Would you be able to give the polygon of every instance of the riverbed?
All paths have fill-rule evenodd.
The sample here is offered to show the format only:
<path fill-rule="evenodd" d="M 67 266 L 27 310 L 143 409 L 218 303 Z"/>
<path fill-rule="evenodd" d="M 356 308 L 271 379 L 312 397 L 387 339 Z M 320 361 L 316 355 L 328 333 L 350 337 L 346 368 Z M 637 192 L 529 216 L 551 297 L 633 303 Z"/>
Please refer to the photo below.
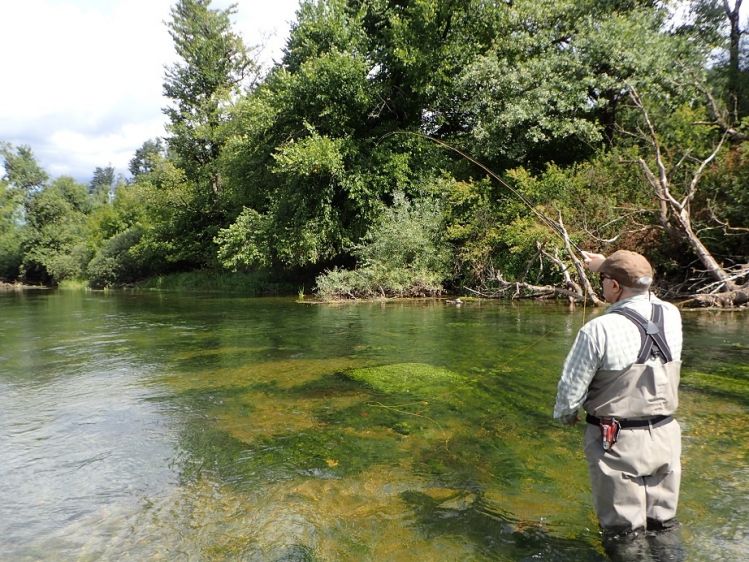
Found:
<path fill-rule="evenodd" d="M 582 427 L 564 428 L 550 420 L 560 366 L 581 324 L 601 311 L 549 304 L 476 301 L 457 306 L 438 300 L 322 305 L 293 300 L 129 292 L 25 291 L 0 293 L 0 549 L 2 560 L 605 560 L 592 507 L 581 441 Z M 744 560 L 749 544 L 749 313 L 712 311 L 684 313 L 685 346 L 679 421 L 683 429 L 682 541 L 689 560 Z"/>

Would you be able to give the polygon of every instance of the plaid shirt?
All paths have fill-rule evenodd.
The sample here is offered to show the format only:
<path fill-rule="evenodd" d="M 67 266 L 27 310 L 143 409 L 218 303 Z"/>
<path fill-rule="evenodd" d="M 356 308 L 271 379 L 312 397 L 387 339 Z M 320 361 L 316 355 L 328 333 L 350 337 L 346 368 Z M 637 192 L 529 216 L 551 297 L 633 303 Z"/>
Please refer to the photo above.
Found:
<path fill-rule="evenodd" d="M 589 321 L 581 328 L 565 361 L 557 392 L 554 417 L 568 423 L 574 419 L 587 394 L 588 388 L 598 370 L 625 371 L 637 360 L 641 344 L 640 332 L 633 322 L 621 315 L 606 313 Z M 609 308 L 609 312 L 624 307 L 631 308 L 646 318 L 651 318 L 651 303 L 657 303 L 663 307 L 665 336 L 674 360 L 680 360 L 682 347 L 681 315 L 678 309 L 672 305 L 647 294 L 634 296 L 615 303 Z"/>

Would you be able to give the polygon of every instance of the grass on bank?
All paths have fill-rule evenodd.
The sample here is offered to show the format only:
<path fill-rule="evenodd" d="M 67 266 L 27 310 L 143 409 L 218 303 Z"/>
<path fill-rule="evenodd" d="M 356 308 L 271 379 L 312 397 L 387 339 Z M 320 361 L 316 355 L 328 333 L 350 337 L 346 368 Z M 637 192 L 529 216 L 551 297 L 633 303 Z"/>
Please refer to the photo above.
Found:
<path fill-rule="evenodd" d="M 156 276 L 133 284 L 134 288 L 140 289 L 182 292 L 209 292 L 236 293 L 254 296 L 269 296 L 296 295 L 299 287 L 289 282 L 272 280 L 269 274 L 262 272 L 251 272 L 247 273 L 214 271 L 195 271 L 168 274 Z"/>
<path fill-rule="evenodd" d="M 83 290 L 89 288 L 88 281 L 83 279 L 65 279 L 60 282 L 57 288 L 61 290 Z"/>

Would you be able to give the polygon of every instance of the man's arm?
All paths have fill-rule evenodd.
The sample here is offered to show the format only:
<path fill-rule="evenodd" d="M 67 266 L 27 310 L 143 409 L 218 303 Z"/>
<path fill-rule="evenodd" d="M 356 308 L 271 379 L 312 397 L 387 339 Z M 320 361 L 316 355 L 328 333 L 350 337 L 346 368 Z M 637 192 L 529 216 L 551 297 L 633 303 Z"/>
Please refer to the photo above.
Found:
<path fill-rule="evenodd" d="M 595 342 L 585 331 L 581 330 L 578 335 L 565 361 L 561 377 L 558 385 L 554 416 L 565 424 L 572 425 L 577 421 L 577 412 L 585 399 L 589 385 L 600 366 L 602 356 Z"/>

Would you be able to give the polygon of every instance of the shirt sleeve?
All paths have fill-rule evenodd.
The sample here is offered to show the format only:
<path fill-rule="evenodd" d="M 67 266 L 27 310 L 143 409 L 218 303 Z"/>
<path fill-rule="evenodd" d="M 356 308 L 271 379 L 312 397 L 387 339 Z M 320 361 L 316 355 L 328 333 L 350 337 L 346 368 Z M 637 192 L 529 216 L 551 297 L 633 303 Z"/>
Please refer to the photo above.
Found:
<path fill-rule="evenodd" d="M 578 335 L 565 361 L 561 377 L 558 384 L 556 403 L 554 409 L 554 418 L 564 421 L 568 420 L 575 415 L 585 399 L 589 385 L 601 364 L 602 356 L 593 338 L 585 331 L 581 330 Z"/>

